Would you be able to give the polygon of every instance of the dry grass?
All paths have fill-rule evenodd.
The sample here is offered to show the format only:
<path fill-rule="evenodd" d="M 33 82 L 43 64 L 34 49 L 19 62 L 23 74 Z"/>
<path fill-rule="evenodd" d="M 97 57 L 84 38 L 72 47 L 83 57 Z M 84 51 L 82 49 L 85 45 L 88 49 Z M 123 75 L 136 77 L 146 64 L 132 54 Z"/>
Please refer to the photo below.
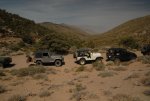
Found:
<path fill-rule="evenodd" d="M 49 68 L 46 70 L 46 74 L 57 74 L 57 70 L 53 68 Z"/>
<path fill-rule="evenodd" d="M 111 71 L 105 71 L 98 74 L 98 76 L 100 76 L 104 78 L 105 77 L 111 77 L 115 75 L 116 75 L 116 73 Z"/>
<path fill-rule="evenodd" d="M 111 92 L 107 90 L 108 91 L 103 91 L 103 94 L 107 96 L 113 95 L 112 94 L 112 92 Z"/>
<path fill-rule="evenodd" d="M 48 76 L 45 74 L 35 74 L 33 77 L 34 79 L 39 80 L 40 79 L 48 81 L 46 80 L 48 80 Z"/>
<path fill-rule="evenodd" d="M 7 100 L 10 101 L 26 101 L 26 97 L 24 96 L 18 95 L 14 95 L 12 96 Z"/>
<path fill-rule="evenodd" d="M 30 67 L 26 68 L 16 69 L 10 71 L 11 74 L 14 75 L 18 76 L 19 77 L 28 76 L 32 76 L 36 74 L 43 73 L 45 73 L 46 69 L 42 67 Z"/>
<path fill-rule="evenodd" d="M 124 62 L 123 62 L 120 64 L 124 66 L 128 66 L 135 61 L 133 61 L 133 59 L 132 61 Z"/>
<path fill-rule="evenodd" d="M 6 92 L 6 88 L 4 86 L 0 85 L 0 94 Z"/>
<path fill-rule="evenodd" d="M 144 75 L 146 76 L 150 76 L 150 71 L 149 71 Z"/>
<path fill-rule="evenodd" d="M 114 66 L 115 65 L 113 61 L 108 61 L 106 65 L 107 66 Z"/>
<path fill-rule="evenodd" d="M 74 94 L 72 96 L 70 99 L 72 99 L 70 100 L 75 99 L 77 101 L 82 101 L 82 99 L 86 94 L 85 90 L 86 88 L 86 87 L 80 84 L 77 84 L 74 89 L 70 89 L 69 92 Z"/>
<path fill-rule="evenodd" d="M 0 70 L 0 78 L 2 76 L 6 76 L 6 75 L 3 70 Z"/>
<path fill-rule="evenodd" d="M 89 97 L 87 98 L 92 99 L 99 99 L 99 96 L 97 94 L 93 94 L 93 93 L 87 96 Z"/>
<path fill-rule="evenodd" d="M 137 60 L 138 61 L 140 61 L 144 64 L 150 64 L 150 56 L 140 56 L 142 57 L 138 57 Z"/>
<path fill-rule="evenodd" d="M 145 86 L 150 86 L 150 77 L 146 77 L 146 78 L 141 79 L 141 83 Z"/>
<path fill-rule="evenodd" d="M 143 93 L 144 95 L 149 96 L 150 96 L 150 90 L 145 90 Z"/>
<path fill-rule="evenodd" d="M 97 70 L 98 71 L 105 70 L 105 65 L 103 63 L 97 62 L 95 62 L 92 64 L 96 71 Z"/>
<path fill-rule="evenodd" d="M 111 101 L 142 101 L 140 99 L 136 97 L 132 97 L 128 95 L 122 94 L 118 94 L 114 96 L 113 95 L 112 99 L 108 100 Z"/>
<path fill-rule="evenodd" d="M 85 70 L 86 66 L 82 65 L 79 67 L 77 67 L 76 72 L 81 72 Z"/>
<path fill-rule="evenodd" d="M 137 73 L 132 73 L 134 72 L 130 73 L 123 79 L 126 80 L 134 78 L 139 78 L 139 74 Z"/>
<path fill-rule="evenodd" d="M 44 91 L 43 91 L 39 93 L 39 96 L 42 97 L 46 97 L 50 96 L 53 92 L 49 92 L 48 90 Z"/>
<path fill-rule="evenodd" d="M 124 67 L 119 66 L 115 68 L 112 68 L 112 70 L 117 71 L 126 71 L 127 69 L 128 68 Z"/>
<path fill-rule="evenodd" d="M 9 85 L 13 86 L 17 86 L 24 83 L 23 81 L 16 81 L 11 84 Z"/>

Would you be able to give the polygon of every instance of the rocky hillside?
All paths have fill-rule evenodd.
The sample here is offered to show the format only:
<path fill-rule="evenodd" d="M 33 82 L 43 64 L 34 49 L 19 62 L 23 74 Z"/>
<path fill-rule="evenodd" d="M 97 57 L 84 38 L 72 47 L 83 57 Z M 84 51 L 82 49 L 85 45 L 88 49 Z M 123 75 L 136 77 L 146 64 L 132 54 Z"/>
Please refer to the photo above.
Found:
<path fill-rule="evenodd" d="M 0 38 L 2 39 L 6 39 L 2 42 L 0 42 L 1 43 L 0 46 L 6 46 L 4 42 L 7 40 L 7 37 L 20 38 L 22 39 L 24 43 L 30 44 L 35 46 L 38 47 L 42 47 L 50 49 L 55 51 L 60 50 L 64 50 L 62 51 L 68 50 L 71 46 L 80 47 L 81 46 L 81 42 L 83 39 L 81 39 L 81 35 L 82 37 L 86 36 L 86 32 L 85 35 L 83 31 L 75 30 L 77 29 L 73 28 L 62 25 L 46 23 L 40 24 L 36 24 L 35 22 L 25 18 L 19 16 L 19 15 L 8 13 L 7 11 L 3 10 L 0 9 Z M 48 24 L 48 26 L 46 25 Z M 51 28 L 50 26 L 51 24 Z M 12 42 L 11 43 L 12 45 Z M 1 45 L 2 44 L 4 45 Z"/>
<path fill-rule="evenodd" d="M 137 40 L 137 41 L 139 44 L 143 44 L 150 43 L 150 15 L 149 15 L 147 16 L 146 16 L 134 19 L 124 23 L 125 24 L 122 24 L 111 30 L 105 33 L 98 35 L 95 37 L 94 36 L 95 42 L 98 45 L 118 45 L 118 41 L 123 38 L 126 37 L 132 37 Z"/>

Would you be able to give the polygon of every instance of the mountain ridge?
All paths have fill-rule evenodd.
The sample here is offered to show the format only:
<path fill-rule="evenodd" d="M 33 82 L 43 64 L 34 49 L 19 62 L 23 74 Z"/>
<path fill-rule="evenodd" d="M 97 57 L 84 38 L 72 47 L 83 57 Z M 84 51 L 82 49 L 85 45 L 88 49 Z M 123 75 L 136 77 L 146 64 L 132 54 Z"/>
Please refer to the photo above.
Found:
<path fill-rule="evenodd" d="M 137 39 L 138 43 L 141 44 L 149 44 L 150 42 L 150 15 L 146 15 L 148 16 L 141 17 L 134 19 L 128 21 L 114 28 L 113 29 L 101 34 L 97 35 L 96 35 L 92 38 L 97 42 L 94 42 L 98 44 L 96 45 L 117 45 L 119 40 L 122 38 L 127 37 L 132 37 L 136 39 Z"/>

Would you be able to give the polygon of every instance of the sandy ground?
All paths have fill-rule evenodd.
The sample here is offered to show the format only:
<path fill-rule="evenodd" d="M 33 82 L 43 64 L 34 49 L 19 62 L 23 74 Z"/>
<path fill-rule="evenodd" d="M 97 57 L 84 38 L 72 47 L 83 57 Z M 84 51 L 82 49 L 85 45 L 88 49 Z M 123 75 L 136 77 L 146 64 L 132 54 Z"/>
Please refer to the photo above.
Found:
<path fill-rule="evenodd" d="M 116 66 L 105 66 L 106 67 L 105 71 L 97 71 L 93 68 L 92 64 L 87 64 L 85 70 L 81 72 L 76 72 L 76 69 L 81 66 L 77 64 L 76 65 L 75 60 L 72 55 L 69 55 L 65 56 L 65 63 L 66 64 L 61 67 L 49 66 L 45 66 L 43 67 L 47 69 L 47 73 L 45 73 L 47 79 L 41 79 L 37 80 L 30 76 L 20 77 L 13 76 L 7 71 L 11 71 L 13 69 L 27 68 L 31 63 L 26 63 L 26 59 L 25 55 L 20 55 L 16 56 L 12 56 L 14 67 L 4 69 L 7 75 L 3 77 L 0 77 L 0 85 L 4 85 L 5 86 L 7 91 L 3 93 L 0 93 L 0 101 L 8 101 L 12 96 L 17 94 L 18 95 L 25 96 L 27 101 L 108 101 L 114 96 L 118 94 L 122 94 L 129 95 L 133 97 L 137 97 L 141 99 L 141 101 L 150 101 L 150 96 L 147 96 L 142 93 L 146 90 L 149 90 L 150 88 L 146 86 L 143 86 L 140 82 L 141 79 L 145 78 L 145 74 L 150 71 L 150 65 L 146 64 L 142 64 L 141 62 L 134 61 L 129 64 L 125 66 L 121 66 L 127 70 L 120 71 L 110 70 L 110 68 L 116 68 Z M 114 74 L 113 76 L 107 77 L 103 77 L 99 76 L 99 74 L 104 72 L 113 72 Z M 45 91 L 46 91 L 50 93 L 50 95 L 42 97 L 40 97 L 40 94 Z M 105 65 L 108 63 L 105 60 L 105 53 L 103 53 L 104 60 L 103 61 Z M 139 57 L 141 55 L 138 51 L 137 53 Z M 132 77 L 131 75 L 136 75 Z"/>

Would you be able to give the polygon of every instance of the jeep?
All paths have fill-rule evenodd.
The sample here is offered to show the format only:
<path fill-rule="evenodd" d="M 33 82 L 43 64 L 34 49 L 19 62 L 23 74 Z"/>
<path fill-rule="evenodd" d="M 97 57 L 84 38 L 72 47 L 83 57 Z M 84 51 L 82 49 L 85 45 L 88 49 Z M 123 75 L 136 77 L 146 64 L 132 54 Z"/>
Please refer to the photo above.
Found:
<path fill-rule="evenodd" d="M 76 54 L 76 62 L 80 64 L 80 65 L 84 65 L 88 62 L 101 61 L 102 61 L 103 57 L 102 57 L 101 53 L 94 53 L 89 50 L 90 51 L 87 50 L 85 51 L 77 51 Z"/>
<path fill-rule="evenodd" d="M 144 55 L 150 55 L 150 44 L 146 44 L 148 45 L 144 45 L 141 49 L 141 53 Z"/>
<path fill-rule="evenodd" d="M 12 58 L 8 56 L 0 56 L 0 67 L 3 66 L 1 67 L 6 67 L 7 66 L 12 62 Z"/>
<path fill-rule="evenodd" d="M 38 65 L 49 64 L 50 63 L 54 63 L 56 67 L 57 66 L 58 67 L 63 65 L 64 63 L 64 57 L 60 55 L 55 54 L 51 52 L 45 50 L 43 51 L 39 51 L 35 52 L 34 58 L 34 62 Z"/>
<path fill-rule="evenodd" d="M 127 51 L 126 49 L 122 48 L 111 48 L 107 50 L 106 55 L 107 60 L 105 61 L 114 61 L 116 63 L 122 61 L 128 61 L 134 59 L 138 58 L 137 57 L 137 55 L 135 53 Z"/>

